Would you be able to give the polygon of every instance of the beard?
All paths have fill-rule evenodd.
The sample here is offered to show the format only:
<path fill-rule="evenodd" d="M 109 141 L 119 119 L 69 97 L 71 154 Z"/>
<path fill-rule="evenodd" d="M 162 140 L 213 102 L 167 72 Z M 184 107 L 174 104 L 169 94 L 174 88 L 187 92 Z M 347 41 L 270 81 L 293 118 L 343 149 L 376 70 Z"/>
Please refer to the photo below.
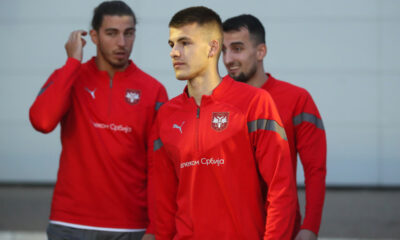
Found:
<path fill-rule="evenodd" d="M 114 68 L 117 69 L 121 69 L 125 68 L 128 64 L 128 61 L 114 62 L 113 62 L 107 58 L 104 59 Z"/>
<path fill-rule="evenodd" d="M 257 70 L 257 66 L 255 65 L 253 65 L 249 72 L 245 73 L 246 72 L 240 72 L 237 76 L 233 76 L 231 75 L 232 78 L 237 81 L 245 83 L 254 76 Z"/>
<path fill-rule="evenodd" d="M 104 60 L 115 69 L 122 69 L 128 65 L 129 59 L 118 61 L 114 61 L 109 57 L 106 55 L 102 55 L 104 56 Z"/>
<path fill-rule="evenodd" d="M 113 60 L 112 57 L 112 52 L 104 50 L 102 45 L 100 43 L 99 49 L 102 56 L 105 61 L 111 66 L 115 69 L 122 69 L 126 67 L 129 63 L 129 58 L 120 60 Z"/>

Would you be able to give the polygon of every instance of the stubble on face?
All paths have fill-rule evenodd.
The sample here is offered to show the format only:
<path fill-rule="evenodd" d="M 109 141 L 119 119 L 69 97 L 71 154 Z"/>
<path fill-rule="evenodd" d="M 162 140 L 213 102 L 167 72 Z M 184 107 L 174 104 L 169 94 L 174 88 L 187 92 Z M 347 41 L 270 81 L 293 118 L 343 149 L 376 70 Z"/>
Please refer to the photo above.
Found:
<path fill-rule="evenodd" d="M 230 77 L 237 81 L 246 83 L 247 82 L 255 75 L 257 70 L 257 66 L 255 65 L 253 65 L 247 73 L 243 72 L 243 71 L 237 74 L 238 75 L 234 75 L 230 73 L 229 72 Z"/>
<path fill-rule="evenodd" d="M 109 16 L 105 15 L 103 19 L 103 23 L 101 28 L 98 32 L 98 45 L 97 43 L 98 52 L 101 56 L 104 62 L 111 67 L 116 70 L 121 70 L 127 67 L 129 63 L 129 59 L 135 37 L 135 28 L 132 16 Z M 123 42 L 117 39 L 117 38 L 121 39 L 121 34 L 124 39 Z M 112 37 L 114 33 L 116 36 Z"/>
<path fill-rule="evenodd" d="M 128 50 L 123 48 L 119 48 L 115 50 L 111 51 L 107 50 L 102 44 L 101 40 L 100 39 L 99 46 L 99 50 L 105 61 L 111 66 L 115 69 L 121 69 L 125 68 L 128 64 L 129 63 L 129 59 L 130 51 L 128 54 Z M 125 58 L 121 58 L 113 60 L 111 55 L 115 55 L 117 51 L 121 52 L 128 56 Z"/>
<path fill-rule="evenodd" d="M 256 54 L 256 47 L 254 42 L 250 38 L 249 32 L 246 28 L 242 28 L 238 31 L 224 32 L 224 63 L 230 77 L 237 81 L 244 82 L 246 83 L 256 75 L 258 66 L 257 67 Z"/>

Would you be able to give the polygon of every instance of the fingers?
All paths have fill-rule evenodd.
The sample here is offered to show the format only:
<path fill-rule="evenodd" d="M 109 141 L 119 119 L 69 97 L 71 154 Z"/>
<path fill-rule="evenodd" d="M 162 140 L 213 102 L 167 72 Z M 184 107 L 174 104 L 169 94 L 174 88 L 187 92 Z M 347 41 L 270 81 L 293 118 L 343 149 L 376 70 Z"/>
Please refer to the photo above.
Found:
<path fill-rule="evenodd" d="M 72 32 L 71 31 L 70 38 L 71 39 L 75 39 L 79 38 L 83 36 L 86 36 L 87 34 L 87 32 L 83 30 L 77 30 Z"/>
<path fill-rule="evenodd" d="M 83 30 L 76 30 L 78 31 L 73 31 L 70 35 L 68 41 L 70 43 L 76 43 L 82 39 L 82 36 L 86 36 L 87 34 L 87 32 Z"/>
<path fill-rule="evenodd" d="M 85 41 L 82 37 L 87 35 L 87 32 L 83 30 L 76 30 L 71 33 L 68 40 L 65 45 L 65 48 L 67 52 L 68 57 L 77 59 L 78 61 L 82 61 L 83 53 L 83 48 L 86 44 L 86 39 Z"/>
<path fill-rule="evenodd" d="M 83 48 L 86 44 L 86 40 L 82 38 L 81 37 L 82 47 Z"/>

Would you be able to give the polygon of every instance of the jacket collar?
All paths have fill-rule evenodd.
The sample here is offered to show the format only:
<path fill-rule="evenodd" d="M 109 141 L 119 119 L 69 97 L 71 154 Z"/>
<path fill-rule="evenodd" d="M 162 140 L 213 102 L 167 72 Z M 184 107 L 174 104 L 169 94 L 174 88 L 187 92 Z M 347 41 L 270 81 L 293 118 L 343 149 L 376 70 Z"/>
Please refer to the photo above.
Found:
<path fill-rule="evenodd" d="M 268 90 L 272 88 L 276 81 L 276 80 L 270 73 L 266 73 L 266 74 L 268 77 L 267 81 L 260 87 L 267 90 Z"/>
<path fill-rule="evenodd" d="M 214 90 L 213 90 L 211 95 L 203 95 L 202 98 L 201 105 L 206 104 L 207 102 L 216 100 L 220 99 L 224 96 L 226 91 L 230 88 L 231 85 L 234 80 L 230 77 L 227 74 L 227 77 L 226 75 Z M 186 85 L 184 89 L 182 94 L 185 100 L 188 100 L 193 98 L 194 97 L 189 97 L 188 92 L 188 86 Z"/>
<path fill-rule="evenodd" d="M 129 64 L 125 70 L 121 72 L 116 72 L 115 75 L 120 75 L 120 74 L 124 75 L 128 75 L 133 72 L 137 69 L 137 67 L 133 62 L 132 60 L 129 60 Z M 91 70 L 97 73 L 102 74 L 109 74 L 105 71 L 103 71 L 99 70 L 97 66 L 95 61 L 96 57 L 93 57 L 87 62 Z"/>

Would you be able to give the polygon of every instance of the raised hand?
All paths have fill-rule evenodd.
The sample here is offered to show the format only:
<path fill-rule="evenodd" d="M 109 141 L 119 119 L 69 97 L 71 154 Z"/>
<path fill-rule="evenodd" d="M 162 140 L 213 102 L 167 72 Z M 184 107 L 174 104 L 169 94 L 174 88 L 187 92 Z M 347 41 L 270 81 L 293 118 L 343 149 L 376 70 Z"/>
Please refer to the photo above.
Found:
<path fill-rule="evenodd" d="M 67 51 L 67 56 L 70 58 L 74 58 L 81 62 L 83 57 L 83 48 L 86 44 L 86 40 L 81 36 L 86 36 L 87 32 L 83 30 L 76 30 L 71 33 L 68 40 L 65 45 L 66 53 Z"/>

